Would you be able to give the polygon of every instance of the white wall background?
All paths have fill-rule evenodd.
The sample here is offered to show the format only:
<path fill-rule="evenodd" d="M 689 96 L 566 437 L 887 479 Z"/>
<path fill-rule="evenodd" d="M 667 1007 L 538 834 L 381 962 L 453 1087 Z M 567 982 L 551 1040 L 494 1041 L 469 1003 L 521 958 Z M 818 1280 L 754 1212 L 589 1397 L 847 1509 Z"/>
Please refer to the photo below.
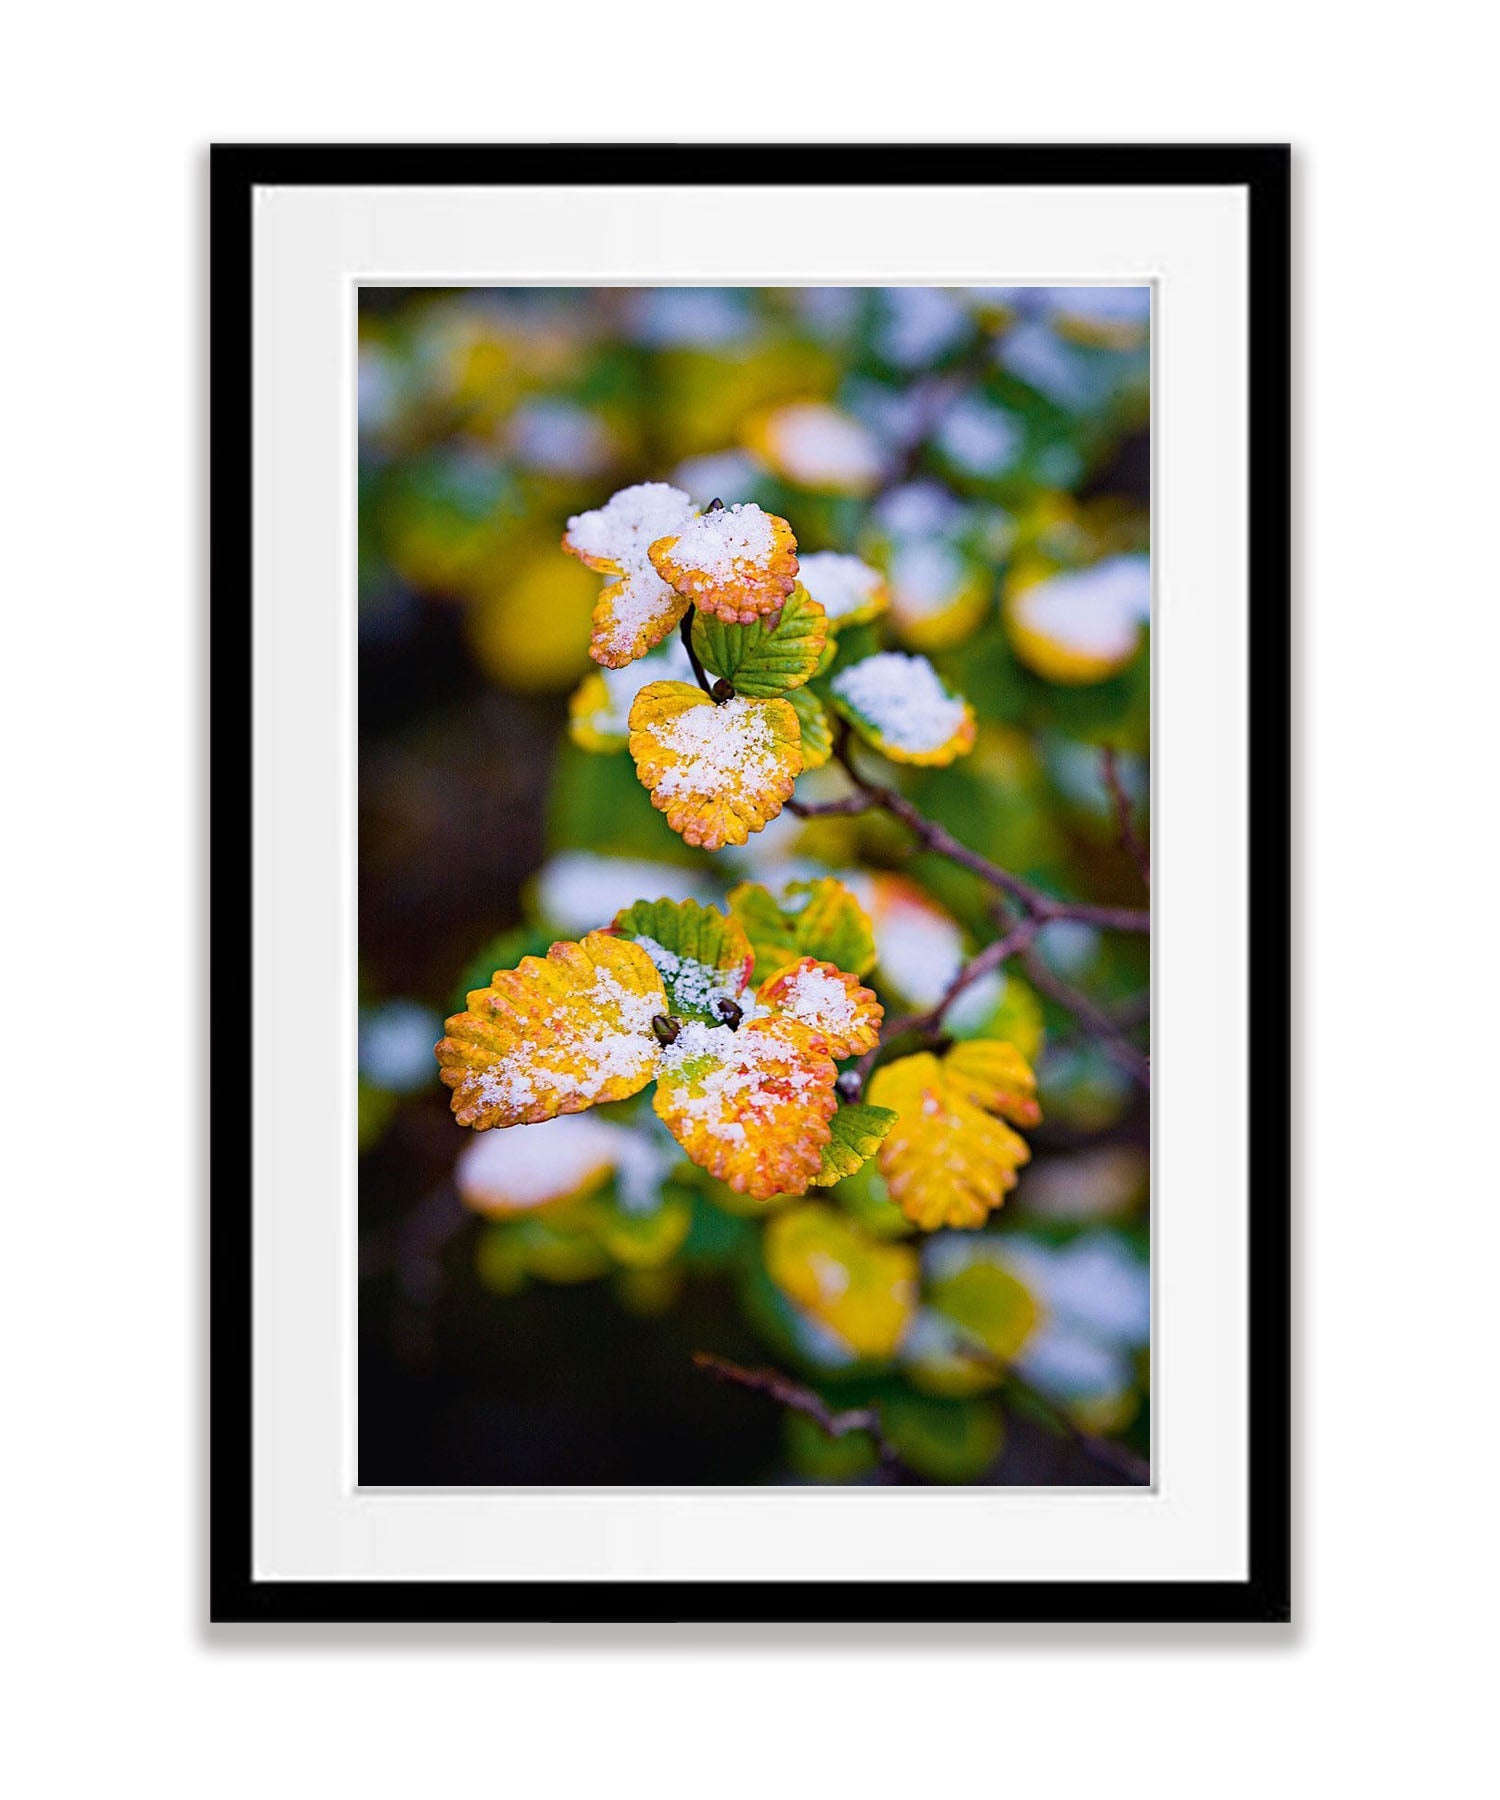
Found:
<path fill-rule="evenodd" d="M 1030 1791 L 1054 1795 L 1473 1794 L 1492 1765 L 1495 1450 L 1496 1088 L 1497 452 L 1493 98 L 1475 10 L 1446 0 L 1389 21 L 1328 0 L 1271 0 L 1237 12 L 1188 4 L 871 8 L 423 4 L 103 7 L 29 8 L 7 27 L 5 282 L 0 285 L 0 459 L 8 936 L 3 1245 L 8 1679 L 22 1794 L 408 1795 L 457 1788 L 569 1795 L 628 1785 L 669 1793 Z M 757 138 L 844 140 L 1290 139 L 1298 148 L 1300 889 L 1297 1625 L 1286 1631 L 444 1631 L 207 1631 L 201 1622 L 200 997 L 203 527 L 204 145 L 211 139 Z M 232 985 L 236 947 L 219 944 L 212 975 Z"/>

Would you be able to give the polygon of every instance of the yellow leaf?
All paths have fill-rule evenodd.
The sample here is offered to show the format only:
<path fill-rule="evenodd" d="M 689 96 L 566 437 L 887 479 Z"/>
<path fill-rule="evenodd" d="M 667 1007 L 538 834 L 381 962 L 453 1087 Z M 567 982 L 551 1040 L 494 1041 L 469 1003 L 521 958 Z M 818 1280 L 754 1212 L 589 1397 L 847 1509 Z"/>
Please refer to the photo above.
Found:
<path fill-rule="evenodd" d="M 830 1055 L 836 1059 L 860 1055 L 876 1046 L 884 1009 L 874 993 L 860 984 L 858 978 L 829 963 L 804 956 L 761 984 L 756 1001 L 802 1023 L 824 1039 Z"/>
<path fill-rule="evenodd" d="M 654 1107 L 690 1159 L 737 1191 L 759 1199 L 804 1191 L 817 1178 L 836 1103 L 836 1067 L 816 1035 L 792 1019 L 757 1016 L 735 1030 L 693 1022 L 681 1025 L 674 1041 L 663 1047 Z"/>
<path fill-rule="evenodd" d="M 650 547 L 650 560 L 660 576 L 700 609 L 730 624 L 750 624 L 763 617 L 774 627 L 797 579 L 796 540 L 787 521 L 751 503 L 716 509 L 698 516 L 674 533 L 665 532 Z"/>
<path fill-rule="evenodd" d="M 895 1110 L 900 1116 L 878 1152 L 878 1166 L 902 1212 L 922 1229 L 981 1226 L 1017 1181 L 1017 1170 L 1030 1159 L 1029 1146 L 1005 1121 L 1031 1126 L 1039 1121 L 1033 1072 L 1014 1045 L 980 1038 L 956 1045 L 941 1059 L 927 1052 L 904 1058 L 877 1070 L 866 1091 L 869 1102 Z"/>
<path fill-rule="evenodd" d="M 621 668 L 661 641 L 681 621 L 689 601 L 654 569 L 649 554 L 651 542 L 665 533 L 680 530 L 695 514 L 690 497 L 665 483 L 643 483 L 618 491 L 604 507 L 570 518 L 562 547 L 596 572 L 618 577 L 601 593 L 594 608 L 589 655 L 608 668 Z"/>
<path fill-rule="evenodd" d="M 1145 556 L 1113 556 L 1088 569 L 1048 574 L 1034 566 L 1014 573 L 1007 585 L 1003 606 L 1004 624 L 1017 658 L 1043 677 L 1059 685 L 1091 685 L 1121 672 L 1135 657 L 1150 610 L 1150 564 Z"/>
<path fill-rule="evenodd" d="M 630 712 L 630 750 L 641 781 L 650 792 L 653 804 L 687 843 L 711 850 L 743 843 L 779 813 L 803 767 L 796 711 L 784 700 L 735 698 L 719 704 L 695 686 L 668 681 L 649 684 L 638 694 Z"/>
<path fill-rule="evenodd" d="M 765 1264 L 772 1280 L 792 1301 L 861 1357 L 884 1358 L 894 1353 L 916 1310 L 920 1258 L 910 1245 L 876 1241 L 830 1207 L 811 1202 L 777 1214 L 767 1224 L 764 1241 Z"/>
<path fill-rule="evenodd" d="M 851 664 L 830 681 L 831 704 L 876 748 L 892 761 L 921 766 L 942 766 L 973 749 L 976 733 L 974 712 L 965 700 L 949 692 L 926 657 L 884 651 Z"/>
<path fill-rule="evenodd" d="M 443 1082 L 453 1090 L 451 1105 L 458 1122 L 478 1129 L 534 1123 L 636 1094 L 655 1074 L 659 1047 L 652 1033 L 651 1019 L 665 1010 L 665 989 L 648 955 L 635 944 L 595 931 L 578 943 L 556 942 L 544 958 L 524 957 L 516 970 L 496 971 L 489 986 L 467 995 L 468 1010 L 449 1019 L 437 1052 Z"/>

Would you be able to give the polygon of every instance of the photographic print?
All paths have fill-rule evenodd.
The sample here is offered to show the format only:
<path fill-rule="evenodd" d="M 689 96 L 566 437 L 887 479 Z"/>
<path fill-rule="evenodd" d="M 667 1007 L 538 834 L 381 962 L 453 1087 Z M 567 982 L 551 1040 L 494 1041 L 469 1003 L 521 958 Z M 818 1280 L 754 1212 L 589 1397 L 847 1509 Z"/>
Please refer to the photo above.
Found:
<path fill-rule="evenodd" d="M 358 1479 L 363 1486 L 1145 1486 L 1151 1482 L 1151 287 L 1079 282 L 1063 286 L 358 288 Z"/>

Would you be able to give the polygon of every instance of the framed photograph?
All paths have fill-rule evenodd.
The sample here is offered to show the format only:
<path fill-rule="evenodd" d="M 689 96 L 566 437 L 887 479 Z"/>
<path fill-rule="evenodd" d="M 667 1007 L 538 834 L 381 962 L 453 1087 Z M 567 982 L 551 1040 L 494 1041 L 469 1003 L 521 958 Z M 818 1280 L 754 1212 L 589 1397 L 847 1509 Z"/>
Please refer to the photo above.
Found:
<path fill-rule="evenodd" d="M 213 936 L 212 1613 L 217 1621 L 1284 1621 L 1290 1616 L 1288 991 L 1289 159 L 1284 146 L 742 146 L 216 147 L 212 175 Z"/>

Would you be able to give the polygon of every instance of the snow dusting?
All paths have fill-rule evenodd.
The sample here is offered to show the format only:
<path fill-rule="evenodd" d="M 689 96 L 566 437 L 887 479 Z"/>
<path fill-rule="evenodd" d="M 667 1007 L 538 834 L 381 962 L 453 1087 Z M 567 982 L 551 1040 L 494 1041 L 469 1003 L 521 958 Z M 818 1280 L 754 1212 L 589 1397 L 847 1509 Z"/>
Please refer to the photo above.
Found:
<path fill-rule="evenodd" d="M 682 530 L 695 515 L 690 496 L 667 483 L 647 482 L 618 491 L 605 506 L 570 518 L 564 543 L 589 564 L 619 573 L 620 579 L 611 592 L 610 620 L 603 634 L 604 648 L 613 654 L 624 654 L 634 645 L 642 628 L 658 617 L 674 592 L 652 566 L 648 552 L 652 542 Z"/>
<path fill-rule="evenodd" d="M 504 1216 L 536 1208 L 575 1192 L 615 1165 L 633 1134 L 590 1115 L 564 1115 L 541 1123 L 479 1133 L 458 1157 L 453 1174 L 464 1201 L 476 1211 Z"/>
<path fill-rule="evenodd" d="M 770 517 L 753 501 L 703 513 L 679 526 L 667 526 L 657 537 L 676 535 L 677 539 L 670 552 L 672 564 L 682 569 L 693 571 L 721 582 L 735 576 L 756 574 L 771 554 L 774 541 Z"/>
<path fill-rule="evenodd" d="M 716 796 L 735 791 L 762 792 L 775 781 L 778 771 L 776 741 L 763 704 L 741 696 L 719 705 L 689 706 L 655 730 L 657 741 L 678 760 L 663 770 L 655 791 L 669 798 L 680 794 Z"/>
<path fill-rule="evenodd" d="M 661 976 L 674 1011 L 679 1008 L 712 1012 L 716 1001 L 722 998 L 740 1003 L 740 987 L 733 978 L 736 972 L 709 966 L 694 959 L 676 954 L 650 937 L 641 936 L 633 939 L 634 943 L 646 952 Z"/>
<path fill-rule="evenodd" d="M 800 558 L 799 579 L 813 600 L 823 608 L 829 620 L 834 622 L 871 604 L 882 585 L 880 572 L 855 556 L 831 550 L 804 555 Z"/>
<path fill-rule="evenodd" d="M 662 1050 L 661 1075 L 678 1075 L 672 1110 L 689 1126 L 697 1126 L 713 1137 L 739 1144 L 747 1140 L 747 1126 L 765 1128 L 773 1123 L 777 1114 L 798 1097 L 827 1087 L 817 1067 L 804 1065 L 775 1030 L 717 1027 L 691 1022 L 684 1023 L 675 1042 Z"/>
<path fill-rule="evenodd" d="M 1119 660 L 1133 654 L 1140 624 L 1150 616 L 1150 561 L 1145 556 L 1123 555 L 1110 558 L 1088 569 L 1056 575 L 1017 595 L 1014 605 L 1027 627 L 1081 654 Z"/>
<path fill-rule="evenodd" d="M 946 692 L 931 663 L 925 657 L 886 651 L 852 665 L 833 680 L 832 689 L 879 732 L 888 743 L 914 753 L 934 752 L 949 742 L 965 725 L 965 703 Z"/>

